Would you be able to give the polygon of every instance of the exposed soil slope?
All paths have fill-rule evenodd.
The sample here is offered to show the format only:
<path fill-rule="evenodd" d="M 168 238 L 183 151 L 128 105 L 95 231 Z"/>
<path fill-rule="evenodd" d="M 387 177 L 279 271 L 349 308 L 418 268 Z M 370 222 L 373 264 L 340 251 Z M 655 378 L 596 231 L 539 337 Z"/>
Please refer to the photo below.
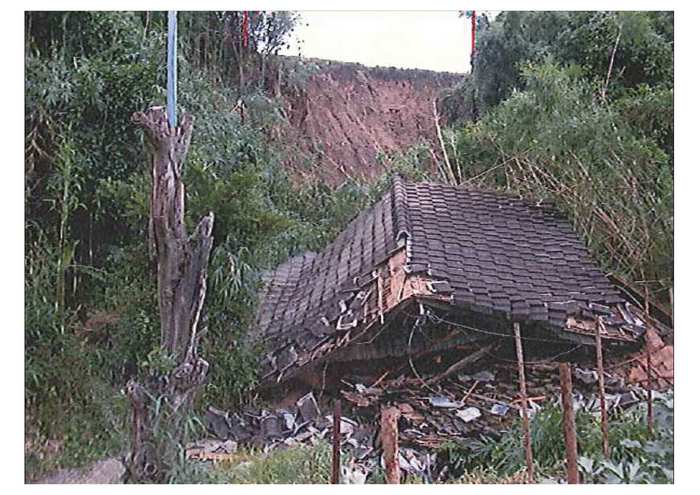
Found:
<path fill-rule="evenodd" d="M 303 93 L 285 97 L 287 114 L 292 129 L 286 129 L 276 138 L 292 144 L 288 163 L 297 173 L 318 177 L 331 184 L 337 183 L 349 177 L 365 180 L 373 179 L 383 171 L 379 157 L 423 143 L 431 146 L 431 156 L 439 156 L 433 103 L 442 91 L 458 83 L 462 79 L 462 75 L 419 70 L 408 70 L 392 68 L 369 68 L 361 65 L 323 61 L 316 61 L 320 69 L 307 81 Z"/>

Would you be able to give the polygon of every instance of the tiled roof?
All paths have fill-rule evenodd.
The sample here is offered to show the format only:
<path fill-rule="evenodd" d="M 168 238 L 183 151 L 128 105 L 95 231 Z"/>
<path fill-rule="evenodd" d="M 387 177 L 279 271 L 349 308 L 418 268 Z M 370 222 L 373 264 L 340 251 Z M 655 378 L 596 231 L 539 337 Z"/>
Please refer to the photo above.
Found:
<path fill-rule="evenodd" d="M 579 304 L 595 303 L 608 305 L 624 301 L 590 257 L 587 250 L 566 219 L 549 205 L 538 205 L 497 193 L 462 189 L 442 184 L 422 183 L 404 185 L 410 235 L 409 266 L 412 272 L 429 271 L 432 278 L 448 280 L 454 291 L 454 303 L 485 313 L 502 312 L 510 319 L 546 321 L 556 327 L 563 327 L 567 314 L 572 314 Z"/>
<path fill-rule="evenodd" d="M 320 253 L 308 253 L 292 258 L 281 265 L 270 275 L 262 298 L 254 337 L 265 343 L 266 347 L 295 343 L 299 349 L 308 348 L 327 333 L 327 328 L 322 319 L 333 322 L 340 314 L 340 301 L 347 299 L 347 290 L 355 286 L 354 279 L 369 272 L 399 246 L 397 239 L 398 225 L 394 190 L 387 193 L 372 207 L 359 214 L 337 238 Z"/>
<path fill-rule="evenodd" d="M 290 259 L 271 274 L 261 302 L 255 336 L 270 353 L 283 348 L 291 349 L 292 356 L 279 356 L 275 367 L 281 369 L 283 362 L 312 349 L 336 330 L 335 322 L 347 306 L 348 296 L 367 284 L 362 281 L 371 276 L 375 268 L 397 250 L 406 249 L 406 267 L 411 274 L 425 273 L 428 279 L 446 281 L 451 293 L 451 303 L 467 309 L 516 321 L 538 321 L 555 329 L 564 327 L 567 318 L 593 303 L 609 305 L 625 301 L 591 259 L 585 247 L 564 217 L 548 205 L 538 205 L 501 193 L 472 190 L 435 183 L 409 183 L 395 176 L 390 189 L 377 204 L 361 213 L 331 244 L 318 254 L 309 253 Z"/>

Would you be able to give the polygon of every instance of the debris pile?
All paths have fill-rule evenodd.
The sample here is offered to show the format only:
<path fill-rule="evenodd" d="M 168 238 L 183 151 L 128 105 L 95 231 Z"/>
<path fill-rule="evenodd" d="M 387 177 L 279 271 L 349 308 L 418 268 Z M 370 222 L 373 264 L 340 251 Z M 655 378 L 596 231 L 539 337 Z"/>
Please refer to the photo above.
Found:
<path fill-rule="evenodd" d="M 448 470 L 437 454 L 437 449 L 449 442 L 460 442 L 466 445 L 485 436 L 497 436 L 519 418 L 521 405 L 518 393 L 516 364 L 508 362 L 489 362 L 488 367 L 469 373 L 457 373 L 436 383 L 429 384 L 430 378 L 404 374 L 390 379 L 383 377 L 371 385 L 343 381 L 339 393 L 343 406 L 340 426 L 341 444 L 345 457 L 341 478 L 345 483 L 364 483 L 368 475 L 383 465 L 377 431 L 382 407 L 391 405 L 399 409 L 399 465 L 403 473 L 430 482 L 441 480 Z M 230 413 L 210 407 L 204 417 L 208 430 L 219 439 L 199 443 L 188 450 L 188 458 L 215 461 L 226 458 L 240 446 L 256 447 L 265 452 L 275 449 L 330 442 L 332 433 L 332 399 L 325 394 L 322 401 L 311 391 L 297 398 L 292 406 Z M 645 389 L 626 380 L 634 364 L 628 359 L 615 365 L 610 363 L 610 372 L 605 372 L 606 400 L 609 412 L 628 407 L 645 400 Z M 528 365 L 527 375 L 528 385 L 527 414 L 535 415 L 545 402 L 558 399 L 560 393 L 556 362 Z M 573 369 L 575 409 L 597 412 L 600 408 L 597 392 L 597 372 L 589 367 L 575 365 Z"/>

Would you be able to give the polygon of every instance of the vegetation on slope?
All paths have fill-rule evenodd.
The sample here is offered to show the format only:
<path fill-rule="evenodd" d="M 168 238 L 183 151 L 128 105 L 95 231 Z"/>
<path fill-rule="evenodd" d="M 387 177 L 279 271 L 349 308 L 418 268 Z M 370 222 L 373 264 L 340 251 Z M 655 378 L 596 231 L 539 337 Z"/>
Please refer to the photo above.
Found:
<path fill-rule="evenodd" d="M 567 213 L 600 262 L 615 274 L 648 286 L 663 302 L 673 286 L 673 13 L 660 12 L 502 12 L 492 23 L 482 22 L 473 73 L 441 103 L 453 125 L 445 131 L 447 158 L 443 160 L 442 179 L 455 183 L 507 190 L 537 200 L 550 200 Z"/>

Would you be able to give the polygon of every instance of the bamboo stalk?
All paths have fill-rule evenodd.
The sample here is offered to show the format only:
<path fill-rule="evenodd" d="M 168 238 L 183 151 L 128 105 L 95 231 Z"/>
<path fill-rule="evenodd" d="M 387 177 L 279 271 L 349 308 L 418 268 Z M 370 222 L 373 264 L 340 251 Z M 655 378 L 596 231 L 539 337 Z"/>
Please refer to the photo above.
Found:
<path fill-rule="evenodd" d="M 446 175 L 449 181 L 453 185 L 458 185 L 455 175 L 450 163 L 447 151 L 442 134 L 439 122 L 439 115 L 437 109 L 436 101 L 433 99 L 433 104 L 434 118 L 436 129 L 437 136 L 440 143 L 441 149 L 444 157 L 446 170 Z"/>

